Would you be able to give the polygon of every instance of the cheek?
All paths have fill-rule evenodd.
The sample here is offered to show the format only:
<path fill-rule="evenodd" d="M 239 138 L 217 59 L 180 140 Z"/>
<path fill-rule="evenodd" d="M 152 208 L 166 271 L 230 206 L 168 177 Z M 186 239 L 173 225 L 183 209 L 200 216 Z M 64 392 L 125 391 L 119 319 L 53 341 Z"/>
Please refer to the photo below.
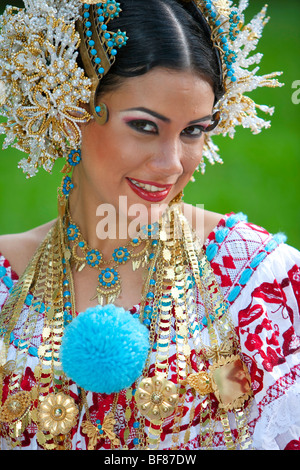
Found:
<path fill-rule="evenodd" d="M 189 145 L 185 152 L 184 159 L 184 172 L 188 174 L 193 173 L 198 166 L 201 162 L 203 157 L 202 158 L 204 142 L 204 136 L 199 143 L 194 145 Z"/>

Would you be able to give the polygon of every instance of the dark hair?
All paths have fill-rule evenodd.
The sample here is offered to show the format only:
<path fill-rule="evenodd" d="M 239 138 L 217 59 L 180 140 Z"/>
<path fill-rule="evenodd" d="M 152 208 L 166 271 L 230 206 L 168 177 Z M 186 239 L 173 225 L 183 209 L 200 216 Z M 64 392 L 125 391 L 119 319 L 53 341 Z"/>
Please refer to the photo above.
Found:
<path fill-rule="evenodd" d="M 188 2 L 173 0 L 122 0 L 121 5 L 122 11 L 119 16 L 109 23 L 109 30 L 114 31 L 120 30 L 125 31 L 128 38 L 127 45 L 119 49 L 116 60 L 110 70 L 100 83 L 98 94 L 102 94 L 113 89 L 119 85 L 123 77 L 132 77 L 144 74 L 156 67 L 161 67 L 179 70 L 191 70 L 206 78 L 211 83 L 217 102 L 223 94 L 222 75 L 218 53 L 212 44 L 210 29 L 201 14 L 192 2 Z"/>

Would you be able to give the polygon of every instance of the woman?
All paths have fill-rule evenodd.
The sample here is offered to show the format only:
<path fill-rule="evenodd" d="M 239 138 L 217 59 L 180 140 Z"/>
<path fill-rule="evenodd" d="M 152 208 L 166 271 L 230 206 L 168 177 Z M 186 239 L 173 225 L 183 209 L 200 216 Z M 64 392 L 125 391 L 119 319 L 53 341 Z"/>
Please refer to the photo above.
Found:
<path fill-rule="evenodd" d="M 299 394 L 297 350 L 299 345 L 299 254 L 263 229 L 248 223 L 242 214 L 220 215 L 184 205 L 181 194 L 199 165 L 204 170 L 203 155 L 212 162 L 219 159 L 208 133 L 233 133 L 234 121 L 256 130 L 265 125 L 256 115 L 254 103 L 241 94 L 252 82 L 276 85 L 271 77 L 252 77 L 237 64 L 240 55 L 248 53 L 262 29 L 264 11 L 255 25 L 242 28 L 242 9 L 231 8 L 228 2 L 192 2 L 169 0 L 127 0 L 120 3 L 109 0 L 95 5 L 84 4 L 79 13 L 78 2 L 57 2 L 51 7 L 28 1 L 24 11 L 8 11 L 3 21 L 2 78 L 7 88 L 3 106 L 10 124 L 5 129 L 9 139 L 17 135 L 19 147 L 31 154 L 20 166 L 32 176 L 40 165 L 49 170 L 58 156 L 67 153 L 66 173 L 73 169 L 72 178 L 65 176 L 60 190 L 58 219 L 26 233 L 1 237 L 1 379 L 2 407 L 0 413 L 2 448 L 63 449 L 286 449 L 299 444 L 300 418 L 296 405 Z M 71 52 L 79 47 L 74 23 L 81 39 L 77 64 Z M 242 41 L 249 46 L 247 51 L 241 48 Z M 8 54 L 10 44 L 14 45 L 13 54 Z"/>

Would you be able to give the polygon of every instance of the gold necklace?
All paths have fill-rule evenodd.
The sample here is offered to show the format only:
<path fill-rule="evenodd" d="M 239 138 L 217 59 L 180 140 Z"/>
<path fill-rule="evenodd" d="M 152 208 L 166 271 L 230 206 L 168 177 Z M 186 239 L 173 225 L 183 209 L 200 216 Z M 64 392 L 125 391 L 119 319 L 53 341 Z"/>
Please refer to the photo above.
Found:
<path fill-rule="evenodd" d="M 223 426 L 225 443 L 228 449 L 248 448 L 250 441 L 245 405 L 251 394 L 250 390 L 243 394 L 236 390 L 230 400 L 225 399 L 221 392 L 227 376 L 235 370 L 248 381 L 248 377 L 239 354 L 239 348 L 229 314 L 208 261 L 196 244 L 191 231 L 179 208 L 175 206 L 167 211 L 162 221 L 157 247 L 151 260 L 140 306 L 141 321 L 149 317 L 150 352 L 141 377 L 126 392 L 125 429 L 123 446 L 119 441 L 114 428 L 116 419 L 113 415 L 118 403 L 118 395 L 114 396 L 111 410 L 101 424 L 100 432 L 97 423 L 92 423 L 84 391 L 81 404 L 87 409 L 87 419 L 82 428 L 90 439 L 89 448 L 96 447 L 104 435 L 111 440 L 113 446 L 126 449 L 132 436 L 129 426 L 135 419 L 136 446 L 140 449 L 158 449 L 165 419 L 173 416 L 173 438 L 174 448 L 180 447 L 179 437 L 186 391 L 189 387 L 193 392 L 193 401 L 200 399 L 200 409 L 203 443 L 206 448 L 213 446 L 214 427 L 206 425 L 212 418 L 212 403 L 209 395 L 214 394 L 219 404 L 217 414 Z M 64 305 L 63 286 L 67 280 L 71 302 L 70 313 L 74 319 L 75 294 L 70 263 L 64 258 L 69 241 L 65 239 L 65 228 L 61 217 L 52 228 L 12 292 L 2 312 L 0 326 L 4 334 L 4 348 L 1 355 L 2 379 L 8 375 L 7 398 L 0 410 L 0 419 L 8 440 L 13 447 L 20 446 L 23 433 L 29 424 L 37 426 L 37 441 L 44 449 L 71 448 L 71 431 L 78 421 L 78 408 L 70 394 L 70 382 L 61 369 L 59 358 L 60 346 L 64 332 Z M 37 352 L 39 363 L 33 372 L 36 383 L 31 391 L 23 391 L 21 385 L 26 366 L 26 361 L 41 313 L 44 312 L 42 340 Z M 15 369 L 8 362 L 7 356 L 11 335 L 19 319 L 29 292 L 35 298 L 20 332 L 20 340 L 16 349 Z M 210 340 L 209 346 L 203 345 L 201 331 L 194 329 L 202 321 L 194 307 L 195 287 L 200 292 L 205 308 L 205 317 Z M 172 364 L 176 371 L 176 383 L 170 381 L 170 357 L 173 327 L 175 332 L 176 361 Z M 190 342 L 192 338 L 198 361 L 198 370 L 192 369 L 190 358 L 191 351 Z M 230 412 L 234 413 L 238 438 L 234 440 L 228 418 Z M 192 406 L 184 443 L 188 442 L 195 406 Z M 183 235 L 181 239 L 173 237 L 175 225 L 181 226 Z M 217 338 L 226 339 L 229 333 L 231 342 L 228 346 L 224 340 L 220 345 Z M 149 365 L 154 363 L 154 375 L 149 376 Z"/>

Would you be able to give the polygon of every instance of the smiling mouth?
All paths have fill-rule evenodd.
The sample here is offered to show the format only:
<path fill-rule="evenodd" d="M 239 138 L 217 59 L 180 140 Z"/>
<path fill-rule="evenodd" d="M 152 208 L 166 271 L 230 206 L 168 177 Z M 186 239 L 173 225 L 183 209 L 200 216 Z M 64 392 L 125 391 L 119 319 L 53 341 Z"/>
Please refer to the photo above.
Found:
<path fill-rule="evenodd" d="M 158 192 L 170 189 L 170 188 L 172 185 L 161 186 L 163 185 L 158 186 L 151 184 L 146 183 L 142 183 L 141 181 L 134 180 L 130 178 L 128 178 L 130 182 L 139 187 L 149 192 Z"/>
<path fill-rule="evenodd" d="M 158 183 L 154 184 L 151 184 L 147 182 L 138 181 L 131 178 L 127 178 L 129 184 L 133 191 L 143 199 L 154 202 L 158 202 L 163 200 L 167 197 L 173 186 L 172 184 L 168 184 L 164 185 Z"/>

